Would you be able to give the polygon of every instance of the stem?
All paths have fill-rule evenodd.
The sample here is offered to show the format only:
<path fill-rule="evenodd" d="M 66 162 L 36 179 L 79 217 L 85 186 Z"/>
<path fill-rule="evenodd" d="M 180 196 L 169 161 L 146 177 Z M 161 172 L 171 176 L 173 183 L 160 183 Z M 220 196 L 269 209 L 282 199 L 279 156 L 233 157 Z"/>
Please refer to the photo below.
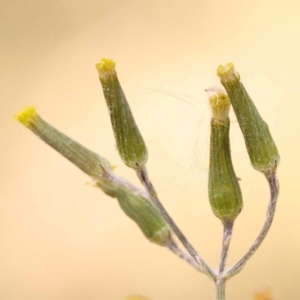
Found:
<path fill-rule="evenodd" d="M 231 239 L 233 224 L 232 220 L 228 222 L 224 222 L 223 240 L 222 244 L 222 248 L 220 260 L 219 265 L 219 276 L 222 276 L 225 266 L 228 253 L 228 251 Z"/>
<path fill-rule="evenodd" d="M 178 246 L 174 241 L 168 241 L 165 245 L 169 250 L 179 257 L 185 261 L 198 271 L 205 273 L 203 269 L 190 255 L 186 253 L 181 249 Z"/>
<path fill-rule="evenodd" d="M 226 260 L 228 255 L 228 251 L 231 239 L 233 226 L 233 222 L 231 221 L 224 222 L 223 236 L 222 247 L 219 265 L 218 270 L 218 274 L 216 282 L 216 294 L 217 300 L 225 300 L 225 288 L 226 278 L 223 277 L 223 274 L 226 263 Z"/>
<path fill-rule="evenodd" d="M 269 184 L 271 197 L 270 202 L 268 208 L 266 219 L 263 227 L 260 233 L 257 238 L 253 244 L 244 256 L 230 269 L 229 269 L 225 275 L 225 278 L 228 279 L 240 272 L 247 262 L 256 251 L 259 247 L 265 238 L 271 226 L 272 222 L 274 218 L 276 208 L 277 200 L 279 193 L 279 184 L 275 173 L 271 173 L 267 176 L 266 176 Z"/>
<path fill-rule="evenodd" d="M 219 278 L 216 282 L 216 298 L 217 296 L 216 300 L 225 300 L 225 286 L 226 280 L 223 278 Z"/>
<path fill-rule="evenodd" d="M 149 195 L 149 197 L 153 204 L 155 206 L 174 233 L 178 238 L 186 249 L 194 259 L 201 267 L 206 274 L 207 274 L 209 278 L 215 281 L 216 277 L 215 271 L 210 268 L 200 255 L 194 248 L 187 239 L 178 227 L 166 210 L 158 198 L 155 190 L 148 176 L 147 171 L 145 165 L 141 170 L 137 171 L 137 175 L 147 191 Z"/>

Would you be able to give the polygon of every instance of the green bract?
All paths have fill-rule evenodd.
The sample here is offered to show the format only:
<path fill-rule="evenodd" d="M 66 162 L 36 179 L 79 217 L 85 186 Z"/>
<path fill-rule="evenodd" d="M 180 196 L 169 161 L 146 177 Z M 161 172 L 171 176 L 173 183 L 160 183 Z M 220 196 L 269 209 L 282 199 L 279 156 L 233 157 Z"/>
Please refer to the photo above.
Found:
<path fill-rule="evenodd" d="M 118 150 L 123 161 L 128 167 L 139 170 L 146 164 L 148 156 L 147 148 L 134 119 L 124 93 L 119 82 L 115 68 L 115 64 L 112 60 L 106 59 L 102 59 L 101 62 L 96 65 L 99 75 L 100 81 L 102 85 L 104 95 L 108 108 L 115 137 Z"/>
<path fill-rule="evenodd" d="M 265 175 L 275 171 L 280 161 L 280 157 L 277 148 L 266 123 L 260 115 L 252 100 L 248 94 L 240 80 L 240 75 L 236 72 L 232 63 L 219 66 L 217 73 L 221 80 L 221 81 L 227 92 L 234 110 L 244 137 L 247 149 L 252 165 L 255 169 L 264 173 Z"/>

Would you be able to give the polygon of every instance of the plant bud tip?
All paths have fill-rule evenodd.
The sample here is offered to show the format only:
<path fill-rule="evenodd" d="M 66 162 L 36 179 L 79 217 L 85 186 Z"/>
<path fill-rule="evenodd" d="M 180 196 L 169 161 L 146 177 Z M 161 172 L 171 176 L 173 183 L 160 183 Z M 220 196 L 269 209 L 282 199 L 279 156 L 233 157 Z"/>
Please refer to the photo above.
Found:
<path fill-rule="evenodd" d="M 114 72 L 115 70 L 115 62 L 113 60 L 105 58 L 102 58 L 100 62 L 96 64 L 96 67 L 99 73 L 100 78 L 101 77 L 104 77 Z"/>
<path fill-rule="evenodd" d="M 34 120 L 38 115 L 36 111 L 36 108 L 32 106 L 26 106 L 18 113 L 14 116 L 14 120 L 15 120 L 23 124 L 24 126 L 29 127 L 30 127 Z"/>
<path fill-rule="evenodd" d="M 229 80 L 240 79 L 240 77 L 238 73 L 235 70 L 233 63 L 230 62 L 224 65 L 219 65 L 219 67 L 217 69 L 217 74 L 221 79 L 222 80 Z"/>
<path fill-rule="evenodd" d="M 226 93 L 222 92 L 218 92 L 211 95 L 209 95 L 209 100 L 212 112 L 212 117 L 217 120 L 222 121 L 228 120 L 227 119 L 229 114 L 230 104 L 230 100 Z"/>

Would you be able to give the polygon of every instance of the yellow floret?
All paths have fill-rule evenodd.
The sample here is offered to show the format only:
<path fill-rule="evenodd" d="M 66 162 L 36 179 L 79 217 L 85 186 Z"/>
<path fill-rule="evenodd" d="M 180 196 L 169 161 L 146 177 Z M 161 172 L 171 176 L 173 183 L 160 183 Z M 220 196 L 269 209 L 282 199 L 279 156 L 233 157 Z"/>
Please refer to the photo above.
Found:
<path fill-rule="evenodd" d="M 25 108 L 15 115 L 14 120 L 18 121 L 28 128 L 30 128 L 35 121 L 35 120 L 38 115 L 35 108 L 31 106 L 26 106 Z"/>
<path fill-rule="evenodd" d="M 224 93 L 218 92 L 210 97 L 210 103 L 212 108 L 218 108 L 223 107 L 229 105 L 230 105 L 230 101 L 228 96 Z"/>
<path fill-rule="evenodd" d="M 229 114 L 230 104 L 230 100 L 226 93 L 219 92 L 209 97 L 210 104 L 213 118 L 217 120 L 227 120 Z"/>
<path fill-rule="evenodd" d="M 231 62 L 226 65 L 219 65 L 218 69 L 217 70 L 217 75 L 220 76 L 226 75 L 230 72 L 234 72 L 234 67 L 233 62 L 232 64 Z"/>
<path fill-rule="evenodd" d="M 96 67 L 99 73 L 100 77 L 104 77 L 114 72 L 115 70 L 115 63 L 114 61 L 110 59 L 102 58 L 100 62 L 96 64 Z"/>
<path fill-rule="evenodd" d="M 230 63 L 224 65 L 220 65 L 217 70 L 217 74 L 220 78 L 222 80 L 229 80 L 240 79 L 239 75 L 235 70 L 233 63 L 230 62 Z"/>

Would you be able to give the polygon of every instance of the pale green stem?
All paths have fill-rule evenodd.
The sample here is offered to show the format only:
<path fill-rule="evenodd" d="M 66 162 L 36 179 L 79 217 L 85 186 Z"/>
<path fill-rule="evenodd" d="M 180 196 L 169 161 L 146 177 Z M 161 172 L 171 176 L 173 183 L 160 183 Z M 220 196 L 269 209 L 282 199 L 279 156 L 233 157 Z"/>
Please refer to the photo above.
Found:
<path fill-rule="evenodd" d="M 198 271 L 204 273 L 203 269 L 189 254 L 185 252 L 181 249 L 178 246 L 174 241 L 170 240 L 166 242 L 165 245 L 168 249 L 180 258 L 185 261 L 194 268 Z"/>
<path fill-rule="evenodd" d="M 225 292 L 225 286 L 226 280 L 223 278 L 216 280 L 216 298 L 217 296 L 216 300 L 224 300 L 226 299 Z"/>
<path fill-rule="evenodd" d="M 158 198 L 155 190 L 148 176 L 147 171 L 145 165 L 140 171 L 136 171 L 137 175 L 144 186 L 149 195 L 149 197 L 152 202 L 167 223 L 186 249 L 194 259 L 201 267 L 206 274 L 207 274 L 209 278 L 215 281 L 216 277 L 215 271 L 210 268 L 200 255 L 194 248 L 173 220 L 162 204 Z"/>
<path fill-rule="evenodd" d="M 223 275 L 226 262 L 228 254 L 229 247 L 231 239 L 233 226 L 233 221 L 227 221 L 229 222 L 224 222 L 223 237 L 222 243 L 222 247 L 219 265 L 218 270 L 218 274 L 216 282 L 216 294 L 217 300 L 225 300 L 225 287 L 226 279 Z"/>
<path fill-rule="evenodd" d="M 224 271 L 225 266 L 228 253 L 229 246 L 230 244 L 233 226 L 233 222 L 231 221 L 227 222 L 224 222 L 223 239 L 222 244 L 222 248 L 219 265 L 219 276 L 222 276 Z"/>
<path fill-rule="evenodd" d="M 253 244 L 244 256 L 231 268 L 226 272 L 225 277 L 227 279 L 231 278 L 239 272 L 240 272 L 247 262 L 257 250 L 265 238 L 271 226 L 272 222 L 274 218 L 276 208 L 277 200 L 279 193 L 279 184 L 275 173 L 271 173 L 268 175 L 266 175 L 269 184 L 271 197 L 270 202 L 268 207 L 267 216 L 263 227 L 260 233 L 257 238 Z"/>

